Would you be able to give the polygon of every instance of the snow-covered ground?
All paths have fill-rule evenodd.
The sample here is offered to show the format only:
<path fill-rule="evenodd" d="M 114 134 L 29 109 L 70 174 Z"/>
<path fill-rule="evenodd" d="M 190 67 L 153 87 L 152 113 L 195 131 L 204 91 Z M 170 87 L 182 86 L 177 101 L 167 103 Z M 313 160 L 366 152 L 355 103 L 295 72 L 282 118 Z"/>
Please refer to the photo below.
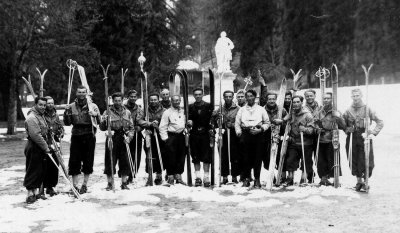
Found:
<path fill-rule="evenodd" d="M 241 184 L 224 186 L 211 189 L 178 185 L 170 187 L 161 186 L 145 187 L 146 175 L 144 171 L 144 157 L 143 155 L 139 175 L 134 184 L 130 186 L 131 190 L 121 190 L 117 184 L 115 193 L 105 191 L 106 180 L 103 174 L 104 160 L 104 132 L 98 132 L 94 172 L 89 184 L 89 193 L 83 195 L 83 203 L 63 193 L 47 200 L 41 200 L 32 205 L 25 205 L 26 194 L 22 184 L 25 167 L 23 163 L 15 164 L 5 167 L 1 164 L 9 158 L 0 155 L 0 195 L 0 232 L 150 232 L 318 232 L 400 232 L 400 207 L 399 194 L 400 173 L 398 169 L 400 165 L 399 151 L 400 125 L 396 122 L 399 105 L 396 98 L 400 85 L 370 86 L 370 103 L 372 108 L 376 110 L 385 123 L 385 127 L 374 141 L 375 161 L 376 166 L 371 180 L 371 190 L 369 194 L 355 192 L 351 188 L 355 183 L 355 179 L 350 176 L 344 149 L 344 134 L 340 135 L 342 160 L 341 188 L 311 186 L 305 187 L 294 186 L 286 189 L 275 188 L 271 191 L 242 188 Z M 343 112 L 350 103 L 350 87 L 339 88 L 339 109 Z M 68 126 L 63 149 L 67 162 L 70 133 Z M 66 192 L 69 188 L 60 176 L 59 191 Z M 266 181 L 266 173 L 264 169 L 261 175 L 264 186 Z M 22 156 L 23 144 L 19 144 L 21 154 L 7 156 Z M 301 180 L 298 173 L 295 182 Z"/>

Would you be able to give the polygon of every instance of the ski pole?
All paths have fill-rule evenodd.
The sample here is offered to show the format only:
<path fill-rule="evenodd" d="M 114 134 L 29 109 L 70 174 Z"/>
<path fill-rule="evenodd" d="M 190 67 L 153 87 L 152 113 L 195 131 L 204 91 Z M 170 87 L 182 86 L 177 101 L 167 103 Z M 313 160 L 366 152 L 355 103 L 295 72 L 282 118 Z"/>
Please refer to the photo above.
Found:
<path fill-rule="evenodd" d="M 351 175 L 352 173 L 352 153 L 353 137 L 353 133 L 350 133 L 349 145 L 349 149 L 347 150 L 349 150 L 348 155 L 349 164 Z"/>
<path fill-rule="evenodd" d="M 129 146 L 127 142 L 125 140 L 125 143 L 127 154 L 128 159 L 132 175 L 133 173 L 133 168 L 134 170 L 133 165 L 132 157 L 131 155 Z M 126 139 L 126 136 L 125 137 Z"/>
<path fill-rule="evenodd" d="M 231 161 L 230 159 L 231 157 L 230 144 L 231 146 L 230 141 L 230 128 L 227 127 L 227 140 L 228 156 L 228 161 L 229 175 L 232 176 L 231 171 L 231 166 L 230 161 Z"/>
<path fill-rule="evenodd" d="M 317 170 L 318 168 L 318 163 L 319 149 L 320 137 L 320 133 L 318 133 L 317 144 L 316 150 L 315 153 L 315 166 Z M 313 168 L 313 176 L 312 178 L 314 184 L 314 179 L 315 171 Z M 318 170 L 317 171 L 318 173 Z"/>
<path fill-rule="evenodd" d="M 305 159 L 304 141 L 304 139 L 303 132 L 300 132 L 301 139 L 302 153 L 303 163 L 304 169 L 302 177 L 305 182 L 307 182 L 307 173 Z"/>
<path fill-rule="evenodd" d="M 163 169 L 163 164 L 161 152 L 159 144 L 158 136 L 155 128 L 154 130 L 153 130 L 156 142 L 157 150 L 160 163 L 161 169 L 161 173 L 163 172 L 164 168 Z"/>
<path fill-rule="evenodd" d="M 131 175 L 134 176 L 136 179 L 136 177 L 138 170 L 137 159 L 138 143 L 138 134 L 135 130 L 135 165 L 134 163 L 135 167 L 135 173 Z"/>

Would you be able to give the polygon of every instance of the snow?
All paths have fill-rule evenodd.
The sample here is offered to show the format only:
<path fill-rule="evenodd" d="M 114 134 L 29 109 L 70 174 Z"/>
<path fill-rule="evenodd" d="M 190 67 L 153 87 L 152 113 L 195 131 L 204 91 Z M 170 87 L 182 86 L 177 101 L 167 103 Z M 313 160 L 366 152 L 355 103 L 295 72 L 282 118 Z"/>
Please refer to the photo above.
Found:
<path fill-rule="evenodd" d="M 271 207 L 276 205 L 280 205 L 284 203 L 283 202 L 275 199 L 268 199 L 270 200 L 260 202 L 250 201 L 249 200 L 242 202 L 238 204 L 239 207 L 252 208 L 260 208 Z"/>
<path fill-rule="evenodd" d="M 303 200 L 299 200 L 296 202 L 303 203 L 307 203 L 315 205 L 325 205 L 339 202 L 336 200 L 331 200 L 322 198 L 321 196 L 313 195 Z"/>

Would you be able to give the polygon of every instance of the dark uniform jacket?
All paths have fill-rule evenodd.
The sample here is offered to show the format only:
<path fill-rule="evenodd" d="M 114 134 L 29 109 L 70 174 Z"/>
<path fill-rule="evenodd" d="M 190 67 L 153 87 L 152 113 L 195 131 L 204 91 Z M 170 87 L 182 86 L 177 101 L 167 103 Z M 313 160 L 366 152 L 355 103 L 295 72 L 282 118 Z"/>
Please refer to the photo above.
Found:
<path fill-rule="evenodd" d="M 191 132 L 193 134 L 199 134 L 208 133 L 208 131 L 211 127 L 210 126 L 210 122 L 212 113 L 212 109 L 210 104 L 206 102 L 202 101 L 198 104 L 199 103 L 194 103 L 189 105 L 189 111 L 188 118 L 193 121 L 193 126 Z"/>
<path fill-rule="evenodd" d="M 163 108 L 167 109 L 171 107 L 171 101 L 169 100 L 161 100 L 160 102 L 163 107 Z"/>
<path fill-rule="evenodd" d="M 132 121 L 134 125 L 135 126 L 139 127 L 141 126 L 140 124 L 144 119 L 144 114 L 143 109 L 136 104 L 131 104 L 128 100 L 126 104 L 125 103 L 125 108 L 129 110 L 131 114 Z M 141 129 L 138 130 L 141 131 Z"/>
<path fill-rule="evenodd" d="M 323 106 L 316 117 L 315 125 L 323 129 L 323 130 L 320 135 L 320 143 L 328 143 L 332 142 L 332 131 L 334 128 L 335 122 L 338 126 L 338 130 L 339 129 L 345 130 L 345 124 L 344 120 L 342 116 L 338 117 L 334 117 L 332 114 L 332 107 L 328 108 L 324 107 Z"/>
<path fill-rule="evenodd" d="M 231 129 L 234 130 L 235 126 L 235 121 L 238 110 L 239 112 L 240 107 L 234 103 L 232 103 L 232 104 L 229 108 L 224 104 L 222 108 L 223 122 L 223 128 L 225 128 L 226 130 L 227 122 L 229 122 L 231 123 Z M 213 127 L 218 127 L 218 125 L 220 110 L 218 107 L 212 114 L 212 119 L 211 123 Z"/>
<path fill-rule="evenodd" d="M 322 107 L 320 106 L 319 105 L 315 100 L 314 103 L 311 105 L 310 105 L 306 103 L 304 107 L 308 109 L 311 114 L 312 114 L 313 118 L 317 118 L 320 111 Z"/>
<path fill-rule="evenodd" d="M 85 105 L 81 106 L 78 104 L 78 100 L 77 99 L 71 104 L 71 108 L 65 111 L 63 120 L 65 125 L 68 126 L 73 125 L 72 131 L 72 135 L 82 135 L 96 133 L 96 128 L 92 126 L 92 122 L 91 117 L 89 114 L 89 108 L 86 99 L 84 100 L 84 104 Z M 98 113 L 96 117 L 96 121 L 100 123 L 100 113 L 98 108 L 93 102 L 92 104 L 94 107 L 94 111 Z"/>
<path fill-rule="evenodd" d="M 153 109 L 149 107 L 149 121 L 150 123 L 154 121 L 158 121 L 160 124 L 162 116 L 162 115 L 166 109 L 160 104 L 159 105 L 156 109 Z M 153 127 L 151 126 L 149 127 L 147 127 L 151 130 L 153 130 Z"/>
<path fill-rule="evenodd" d="M 60 139 L 60 138 L 64 133 L 64 129 L 57 112 L 55 109 L 49 110 L 46 109 L 44 116 L 49 127 L 52 131 L 55 137 L 56 137 L 56 141 Z"/>
<path fill-rule="evenodd" d="M 270 136 L 271 130 L 273 130 L 279 125 L 274 124 L 274 120 L 278 118 L 278 107 L 276 104 L 275 107 L 271 108 L 266 103 L 265 107 L 271 123 L 271 127 L 265 132 L 267 132 L 267 136 Z M 280 126 L 280 131 L 279 135 L 284 135 L 285 128 L 285 124 L 282 123 L 281 128 Z M 284 109 L 286 108 L 282 108 L 282 119 L 287 116 L 287 111 Z"/>
<path fill-rule="evenodd" d="M 25 128 L 28 136 L 28 140 L 32 141 L 39 146 L 39 148 L 43 150 L 43 151 L 47 151 L 49 150 L 47 141 L 48 129 L 49 131 L 44 115 L 37 111 L 35 107 L 33 107 L 28 113 L 27 117 L 25 121 Z"/>

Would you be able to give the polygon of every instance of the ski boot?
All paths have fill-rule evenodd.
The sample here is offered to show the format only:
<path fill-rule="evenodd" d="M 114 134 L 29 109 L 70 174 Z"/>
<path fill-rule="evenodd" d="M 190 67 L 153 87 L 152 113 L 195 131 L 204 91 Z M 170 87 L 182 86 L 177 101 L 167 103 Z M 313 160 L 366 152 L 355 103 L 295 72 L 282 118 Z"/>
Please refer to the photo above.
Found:
<path fill-rule="evenodd" d="M 29 204 L 34 204 L 32 203 L 36 202 L 37 198 L 36 200 L 36 195 L 31 195 L 26 198 L 26 203 Z"/>
<path fill-rule="evenodd" d="M 255 179 L 254 182 L 254 188 L 260 189 L 261 188 L 261 184 L 259 179 Z"/>
<path fill-rule="evenodd" d="M 108 182 L 106 189 L 106 191 L 109 191 L 113 190 L 113 184 L 110 182 Z"/>
<path fill-rule="evenodd" d="M 85 185 L 83 184 L 79 190 L 79 194 L 82 194 L 87 193 L 87 185 Z"/>
<path fill-rule="evenodd" d="M 121 190 L 129 190 L 128 183 L 126 182 L 122 182 L 120 188 L 121 186 Z"/>
<path fill-rule="evenodd" d="M 233 176 L 232 178 L 232 182 L 236 184 L 238 184 L 238 180 L 236 176 Z"/>
<path fill-rule="evenodd" d="M 182 178 L 180 174 L 176 174 L 175 176 L 176 184 L 180 184 L 185 185 L 187 184 L 182 180 Z"/>
<path fill-rule="evenodd" d="M 207 188 L 211 186 L 211 183 L 209 178 L 208 177 L 204 177 L 204 187 L 208 187 Z"/>
<path fill-rule="evenodd" d="M 201 178 L 197 177 L 195 180 L 195 187 L 197 187 L 202 186 L 202 182 Z"/>
<path fill-rule="evenodd" d="M 155 181 L 154 179 L 154 184 L 157 185 L 161 185 L 162 183 L 162 174 L 161 173 L 157 173 L 156 176 Z"/>
<path fill-rule="evenodd" d="M 55 191 L 54 188 L 50 187 L 52 188 L 47 188 L 46 190 L 46 194 L 50 195 L 50 197 L 54 196 L 58 194 L 59 193 Z"/>
<path fill-rule="evenodd" d="M 223 185 L 226 185 L 228 182 L 228 177 L 224 176 L 222 182 Z"/>
<path fill-rule="evenodd" d="M 293 178 L 286 178 L 285 182 L 283 184 L 284 187 L 293 186 L 294 184 Z"/>
<path fill-rule="evenodd" d="M 243 183 L 242 187 L 250 187 L 250 180 L 251 179 L 245 178 L 243 182 Z"/>

